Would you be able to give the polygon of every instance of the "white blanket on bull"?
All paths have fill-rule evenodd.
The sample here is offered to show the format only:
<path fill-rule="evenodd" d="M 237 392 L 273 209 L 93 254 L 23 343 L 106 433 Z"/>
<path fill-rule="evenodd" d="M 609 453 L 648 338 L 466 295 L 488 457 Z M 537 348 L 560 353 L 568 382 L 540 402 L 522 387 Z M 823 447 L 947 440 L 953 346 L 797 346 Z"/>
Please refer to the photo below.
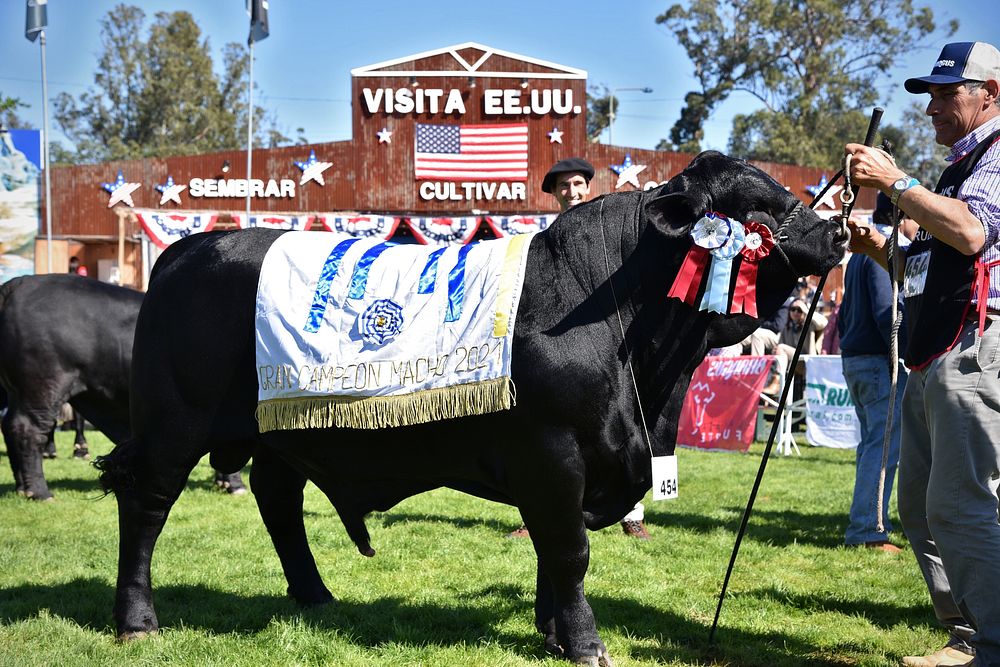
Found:
<path fill-rule="evenodd" d="M 268 250 L 261 269 L 256 308 L 256 357 L 259 389 L 257 415 L 260 431 L 324 427 L 379 428 L 406 425 L 508 409 L 514 402 L 509 376 L 512 338 L 531 234 L 457 247 L 438 248 L 397 244 L 320 232 L 295 232 L 282 235 Z"/>

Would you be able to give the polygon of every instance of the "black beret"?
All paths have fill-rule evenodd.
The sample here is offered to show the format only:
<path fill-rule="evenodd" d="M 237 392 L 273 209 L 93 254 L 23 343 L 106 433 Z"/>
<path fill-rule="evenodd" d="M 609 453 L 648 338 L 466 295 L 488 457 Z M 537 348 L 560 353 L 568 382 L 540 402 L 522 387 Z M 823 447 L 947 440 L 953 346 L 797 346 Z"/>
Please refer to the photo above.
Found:
<path fill-rule="evenodd" d="M 558 161 L 548 172 L 543 179 L 541 188 L 543 192 L 551 194 L 556 178 L 559 174 L 573 172 L 578 172 L 584 175 L 585 179 L 589 184 L 595 173 L 594 167 L 584 159 L 577 157 L 572 157 Z"/>

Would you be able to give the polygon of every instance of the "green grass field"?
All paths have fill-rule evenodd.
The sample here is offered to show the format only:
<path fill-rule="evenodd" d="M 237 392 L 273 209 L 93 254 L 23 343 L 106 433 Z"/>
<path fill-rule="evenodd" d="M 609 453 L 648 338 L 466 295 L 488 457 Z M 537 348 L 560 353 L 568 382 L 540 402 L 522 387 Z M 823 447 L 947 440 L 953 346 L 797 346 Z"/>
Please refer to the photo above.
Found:
<path fill-rule="evenodd" d="M 516 510 L 446 490 L 421 495 L 367 521 L 378 554 L 370 560 L 358 554 L 328 502 L 312 485 L 307 488 L 305 518 L 317 563 L 336 601 L 319 609 L 301 610 L 285 596 L 285 581 L 251 495 L 233 497 L 215 490 L 207 461 L 196 468 L 159 541 L 153 564 L 154 593 L 162 631 L 158 636 L 127 644 L 116 643 L 111 622 L 117 554 L 117 510 L 113 497 L 102 498 L 94 468 L 71 458 L 71 433 L 57 433 L 60 458 L 44 464 L 56 501 L 36 504 L 15 495 L 5 448 L 0 456 L 0 666 L 124 665 L 567 665 L 546 655 L 533 625 L 534 554 L 529 541 L 503 538 L 520 523 Z M 725 569 L 762 449 L 758 444 L 746 455 L 679 450 L 680 499 L 645 505 L 651 541 L 625 538 L 616 526 L 591 535 L 592 556 L 585 587 L 602 636 L 617 665 L 720 665 L 747 666 L 896 665 L 902 655 L 939 648 L 946 638 L 936 624 L 911 551 L 896 555 L 841 547 L 853 481 L 853 453 L 803 447 L 801 456 L 771 460 L 730 587 L 714 648 L 707 639 Z M 105 453 L 111 446 L 99 433 L 88 433 L 93 453 Z"/>

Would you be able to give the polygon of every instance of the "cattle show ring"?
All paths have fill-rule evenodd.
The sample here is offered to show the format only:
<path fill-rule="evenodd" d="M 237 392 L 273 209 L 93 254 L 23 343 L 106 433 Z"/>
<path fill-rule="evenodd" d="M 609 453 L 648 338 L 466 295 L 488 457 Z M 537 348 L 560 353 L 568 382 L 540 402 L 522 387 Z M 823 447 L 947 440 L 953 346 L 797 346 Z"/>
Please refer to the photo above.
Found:
<path fill-rule="evenodd" d="M 789 364 L 739 349 L 769 317 L 808 292 L 807 322 L 830 316 L 844 290 L 849 218 L 871 219 L 877 196 L 820 168 L 596 143 L 588 138 L 588 73 L 581 69 L 471 41 L 398 56 L 350 69 L 350 140 L 44 167 L 41 132 L 0 127 L 0 380 L 5 397 L 0 477 L 0 665 L 526 665 L 885 666 L 941 638 L 912 557 L 844 545 L 859 428 L 837 353 L 820 354 L 823 335 L 804 328 Z M 540 187 L 553 165 L 570 157 L 590 166 L 590 200 L 567 208 Z M 639 540 L 618 525 L 640 502 L 646 507 Z M 878 131 L 878 108 L 866 137 L 844 137 L 871 147 Z M 68 404 L 82 428 L 70 433 Z"/>

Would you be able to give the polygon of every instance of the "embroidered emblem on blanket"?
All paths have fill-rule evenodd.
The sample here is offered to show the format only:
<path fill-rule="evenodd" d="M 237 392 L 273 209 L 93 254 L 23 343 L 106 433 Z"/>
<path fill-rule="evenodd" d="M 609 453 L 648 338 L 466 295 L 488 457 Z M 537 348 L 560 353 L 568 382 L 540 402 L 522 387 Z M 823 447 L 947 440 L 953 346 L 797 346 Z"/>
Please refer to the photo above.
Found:
<path fill-rule="evenodd" d="M 376 428 L 393 427 L 509 409 L 515 401 L 510 380 L 511 344 L 531 234 L 454 247 L 402 245 L 323 232 L 297 232 L 282 235 L 270 248 L 262 264 L 256 303 L 256 359 L 258 375 L 257 417 L 260 431 L 324 427 Z"/>

